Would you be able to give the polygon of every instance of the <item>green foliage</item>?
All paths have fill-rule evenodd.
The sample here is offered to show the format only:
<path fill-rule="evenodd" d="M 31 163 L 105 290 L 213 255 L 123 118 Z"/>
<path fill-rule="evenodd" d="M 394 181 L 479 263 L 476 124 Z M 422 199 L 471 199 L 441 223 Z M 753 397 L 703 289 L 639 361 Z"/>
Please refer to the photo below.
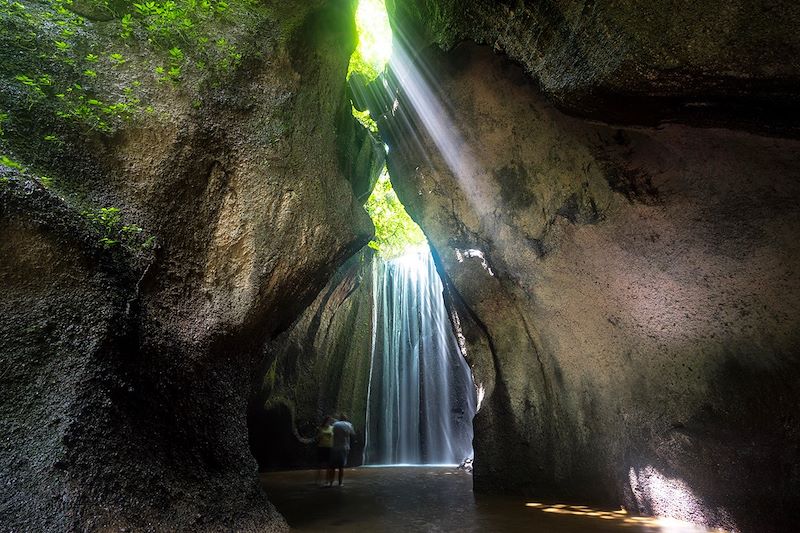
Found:
<path fill-rule="evenodd" d="M 3 128 L 3 123 L 7 121 L 9 119 L 9 115 L 7 114 L 8 113 L 0 112 L 0 137 L 4 136 L 5 132 Z"/>
<path fill-rule="evenodd" d="M 387 14 L 384 0 L 359 0 L 356 16 L 356 24 L 359 42 L 357 47 L 351 58 L 347 76 L 354 72 L 362 73 L 369 81 L 374 80 L 384 69 L 391 55 L 392 43 L 392 33 Z"/>
<path fill-rule="evenodd" d="M 111 132 L 115 123 L 131 119 L 134 114 L 140 110 L 140 100 L 133 93 L 132 89 L 128 88 L 123 89 L 121 101 L 109 103 L 97 97 L 92 97 L 83 85 L 75 83 L 63 92 L 54 95 L 58 102 L 56 109 L 56 116 L 67 121 L 73 121 L 88 128 L 88 131 L 95 130 L 103 132 Z"/>
<path fill-rule="evenodd" d="M 257 0 L 242 0 L 232 5 L 223 0 L 160 0 L 140 2 L 113 0 L 82 0 L 79 7 L 75 0 L 0 1 L 0 41 L 5 48 L 0 61 L 3 71 L 12 77 L 22 90 L 22 104 L 31 109 L 35 106 L 43 111 L 82 128 L 84 133 L 91 131 L 111 133 L 124 122 L 153 107 L 140 105 L 140 98 L 132 91 L 143 82 L 169 81 L 176 85 L 188 81 L 216 80 L 241 64 L 242 54 L 228 30 L 234 28 L 255 4 Z M 118 24 L 119 30 L 117 43 L 105 30 L 93 31 L 95 23 L 78 13 L 96 13 L 99 20 L 112 20 L 101 24 L 103 28 Z M 120 72 L 123 79 L 136 79 L 121 95 L 119 90 Z M 4 134 L 2 123 L 9 116 L 3 113 L 0 117 L 0 137 Z M 158 63 L 162 65 L 152 76 L 153 69 Z"/>
<path fill-rule="evenodd" d="M 15 161 L 5 155 L 0 155 L 0 165 L 18 170 L 23 171 L 25 170 L 22 164 Z"/>
<path fill-rule="evenodd" d="M 172 59 L 172 61 L 177 62 L 182 62 L 184 59 L 184 55 L 181 49 L 177 47 L 174 47 L 168 51 Z"/>
<path fill-rule="evenodd" d="M 107 248 L 113 247 L 119 243 L 118 237 L 119 237 L 120 222 L 121 218 L 119 209 L 114 207 L 105 207 L 96 212 L 85 211 L 81 214 L 86 217 L 95 228 L 101 236 L 99 240 L 100 244 Z"/>
<path fill-rule="evenodd" d="M 29 171 L 22 164 L 12 159 L 6 155 L 0 155 L 0 166 L 15 169 L 23 173 L 27 173 Z M 53 178 L 46 176 L 34 176 L 39 183 L 46 188 L 52 187 Z M 0 179 L 6 185 L 9 181 L 7 177 L 3 176 Z"/>
<path fill-rule="evenodd" d="M 15 36 L 16 47 L 7 57 L 3 65 L 13 76 L 30 109 L 36 105 L 40 111 L 76 125 L 85 132 L 92 131 L 111 132 L 120 121 L 129 119 L 137 109 L 138 100 L 133 94 L 127 94 L 118 99 L 112 84 L 105 85 L 100 79 L 109 69 L 126 61 L 120 53 L 109 53 L 107 61 L 102 61 L 99 51 L 86 50 L 85 33 L 77 32 L 88 24 L 85 18 L 71 11 L 72 0 L 49 0 L 26 7 L 9 6 L 0 0 L 0 23 L 9 36 Z M 36 39 L 28 45 L 27 37 L 49 32 L 54 28 L 60 28 L 58 40 Z M 44 141 L 58 141 L 55 136 L 45 131 Z M 105 92 L 107 96 L 99 97 L 97 92 Z M 22 70 L 15 73 L 10 68 Z"/>
<path fill-rule="evenodd" d="M 365 207 L 371 218 L 376 230 L 375 238 L 368 245 L 376 250 L 383 259 L 390 259 L 402 255 L 412 248 L 425 245 L 427 241 L 424 234 L 420 228 L 409 216 L 393 189 L 388 174 L 385 170 L 378 180 L 372 193 L 366 203 Z"/>
<path fill-rule="evenodd" d="M 393 189 L 385 167 L 365 205 L 375 227 L 375 238 L 368 244 L 384 259 L 390 259 L 404 254 L 411 248 L 425 245 L 427 241 L 421 229 L 409 216 Z M 348 80 L 353 73 L 360 73 L 366 82 L 372 81 L 384 71 L 391 55 L 392 43 L 392 32 L 389 23 L 384 0 L 359 0 L 356 15 L 356 27 L 358 35 L 358 44 L 350 59 L 347 76 Z M 378 127 L 368 110 L 362 112 L 353 107 L 352 114 L 364 127 L 374 134 L 378 134 Z"/>
<path fill-rule="evenodd" d="M 369 110 L 359 111 L 353 106 L 352 111 L 353 116 L 367 129 L 374 134 L 378 134 L 378 128 L 377 124 L 371 116 Z"/>
<path fill-rule="evenodd" d="M 380 73 L 376 68 L 364 59 L 358 47 L 352 55 L 349 62 L 347 78 L 351 75 L 356 72 L 363 74 L 368 82 L 377 78 Z"/>
<path fill-rule="evenodd" d="M 133 18 L 132 14 L 128 13 L 123 15 L 120 21 L 121 28 L 120 37 L 124 39 L 128 39 L 132 36 L 133 32 Z"/>
<path fill-rule="evenodd" d="M 234 44 L 221 37 L 216 40 L 217 46 L 211 46 L 206 29 L 211 21 L 227 17 L 233 20 L 229 4 L 223 0 L 169 0 L 161 2 L 151 1 L 140 3 L 133 3 L 134 12 L 121 14 L 120 23 L 121 27 L 120 36 L 126 40 L 138 32 L 145 34 L 148 42 L 168 51 L 174 69 L 178 69 L 178 64 L 183 63 L 187 54 L 201 58 L 197 62 L 203 65 L 202 71 L 209 65 L 215 71 L 224 73 L 239 65 L 242 56 Z M 179 70 L 175 70 L 169 77 L 176 78 L 180 76 Z M 240 2 L 246 5 L 248 1 Z"/>
<path fill-rule="evenodd" d="M 29 108 L 33 106 L 33 104 L 47 96 L 45 90 L 53 84 L 49 75 L 44 75 L 37 77 L 33 77 L 23 74 L 19 74 L 15 76 L 15 80 L 22 84 L 27 91 Z"/>
<path fill-rule="evenodd" d="M 154 242 L 154 237 L 150 237 L 142 241 L 141 237 L 143 229 L 136 225 L 123 225 L 120 209 L 115 207 L 105 207 L 95 211 L 84 211 L 82 214 L 91 224 L 98 233 L 100 237 L 97 242 L 105 248 L 112 248 L 121 244 L 131 246 L 137 246 L 143 248 L 151 248 Z"/>

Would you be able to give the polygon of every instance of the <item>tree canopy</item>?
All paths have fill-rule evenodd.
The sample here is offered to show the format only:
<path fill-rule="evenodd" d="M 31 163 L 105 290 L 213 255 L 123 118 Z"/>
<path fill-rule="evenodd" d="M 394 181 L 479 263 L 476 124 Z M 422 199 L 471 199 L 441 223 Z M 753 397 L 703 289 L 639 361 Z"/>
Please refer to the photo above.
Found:
<path fill-rule="evenodd" d="M 375 79 L 383 72 L 392 52 L 392 32 L 389 22 L 384 0 L 359 0 L 356 16 L 356 24 L 358 35 L 358 45 L 351 58 L 348 75 L 353 72 L 360 72 L 370 81 Z"/>
<path fill-rule="evenodd" d="M 381 258 L 388 260 L 406 254 L 414 249 L 427 245 L 427 240 L 421 229 L 410 217 L 394 191 L 387 171 L 384 170 L 365 206 L 376 228 L 375 238 L 368 245 L 376 250 Z"/>

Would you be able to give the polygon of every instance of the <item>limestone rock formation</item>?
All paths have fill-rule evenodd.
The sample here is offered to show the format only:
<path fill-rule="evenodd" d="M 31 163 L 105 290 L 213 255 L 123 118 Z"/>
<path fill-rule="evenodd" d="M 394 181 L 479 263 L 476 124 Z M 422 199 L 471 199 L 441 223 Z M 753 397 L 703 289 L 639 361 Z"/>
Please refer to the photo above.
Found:
<path fill-rule="evenodd" d="M 449 48 L 466 39 L 493 47 L 523 65 L 545 95 L 563 109 L 606 121 L 653 124 L 666 120 L 728 126 L 735 124 L 755 129 L 778 130 L 796 135 L 800 108 L 800 70 L 797 63 L 800 39 L 795 29 L 800 23 L 800 5 L 790 0 L 770 1 L 716 0 L 702 3 L 659 1 L 642 2 L 630 1 L 615 2 L 510 0 L 388 0 L 387 5 L 397 37 L 415 45 L 433 43 Z"/>
<path fill-rule="evenodd" d="M 800 66 L 800 4 L 791 1 L 613 2 L 506 0 L 387 0 L 401 60 L 383 80 L 350 91 L 359 110 L 367 106 L 380 127 L 380 141 L 354 120 L 344 77 L 355 43 L 354 0 L 123 2 L 119 0 L 21 0 L 0 5 L 0 524 L 12 530 L 272 531 L 287 528 L 258 486 L 256 461 L 307 464 L 310 447 L 301 443 L 326 412 L 347 410 L 361 429 L 369 369 L 370 259 L 363 250 L 373 230 L 361 205 L 382 165 L 384 141 L 394 188 L 429 238 L 484 403 L 475 419 L 475 490 L 524 493 L 538 498 L 610 505 L 744 531 L 787 531 L 800 500 L 798 395 L 800 391 Z"/>
<path fill-rule="evenodd" d="M 552 93 L 553 77 L 538 72 L 532 81 L 523 69 L 487 47 L 464 43 L 445 53 L 430 47 L 393 70 L 397 107 L 378 122 L 389 149 L 389 169 L 400 198 L 431 240 L 448 287 L 449 304 L 457 311 L 476 379 L 486 396 L 475 420 L 475 485 L 477 491 L 510 491 L 553 500 L 590 501 L 740 530 L 784 531 L 800 499 L 800 479 L 795 465 L 800 439 L 796 407 L 800 378 L 800 281 L 795 267 L 800 259 L 800 142 L 724 129 L 703 129 L 677 125 L 616 127 L 565 115 L 552 104 L 571 92 Z M 607 92 L 632 80 L 613 70 L 602 78 L 587 77 L 588 86 Z M 430 17 L 428 31 L 459 26 L 460 17 Z M 423 106 L 416 96 L 428 92 L 435 97 Z M 547 65 L 549 50 L 532 49 Z M 622 41 L 640 38 L 636 31 L 619 36 Z M 476 33 L 490 31 L 476 22 Z"/>
<path fill-rule="evenodd" d="M 0 523 L 15 530 L 89 530 L 124 527 L 140 530 L 268 530 L 286 527 L 259 489 L 255 463 L 247 445 L 246 411 L 265 343 L 291 324 L 341 262 L 365 245 L 373 229 L 354 195 L 344 170 L 357 155 L 339 141 L 353 134 L 344 77 L 355 40 L 351 0 L 317 1 L 288 6 L 281 2 L 246 4 L 176 2 L 152 7 L 120 3 L 18 3 L 0 8 L 2 63 L 0 71 L 0 207 L 2 292 L 0 296 L 0 395 L 2 435 L 0 451 Z"/>

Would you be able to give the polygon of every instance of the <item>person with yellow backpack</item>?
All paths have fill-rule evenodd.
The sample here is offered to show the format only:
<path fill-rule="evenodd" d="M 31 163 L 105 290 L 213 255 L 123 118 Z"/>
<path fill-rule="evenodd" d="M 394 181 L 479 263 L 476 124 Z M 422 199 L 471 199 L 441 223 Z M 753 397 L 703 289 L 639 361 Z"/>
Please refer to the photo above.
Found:
<path fill-rule="evenodd" d="M 321 486 L 326 486 L 326 483 L 321 483 L 322 475 L 330 466 L 331 449 L 333 445 L 333 423 L 336 421 L 330 416 L 326 416 L 318 429 L 316 438 L 317 450 L 317 476 L 316 483 Z"/>

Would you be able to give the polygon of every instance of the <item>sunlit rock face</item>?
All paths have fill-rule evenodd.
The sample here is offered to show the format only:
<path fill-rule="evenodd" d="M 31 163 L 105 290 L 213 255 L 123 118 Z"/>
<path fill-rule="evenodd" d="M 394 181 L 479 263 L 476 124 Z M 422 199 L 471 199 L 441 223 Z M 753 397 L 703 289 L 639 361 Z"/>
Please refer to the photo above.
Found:
<path fill-rule="evenodd" d="M 733 123 L 750 128 L 797 132 L 798 104 L 800 37 L 794 29 L 800 24 L 800 6 L 791 0 L 715 0 L 696 4 L 661 1 L 588 2 L 568 0 L 545 2 L 529 0 L 392 0 L 386 3 L 396 32 L 418 43 L 436 43 L 448 49 L 463 40 L 475 41 L 503 51 L 524 67 L 551 101 L 567 110 L 607 121 L 654 124 L 665 119 L 729 126 Z"/>
<path fill-rule="evenodd" d="M 398 195 L 430 238 L 446 281 L 449 303 L 458 313 L 476 382 L 486 393 L 475 421 L 475 489 L 522 492 L 553 501 L 592 501 L 724 527 L 764 531 L 785 529 L 799 500 L 797 399 L 800 370 L 800 281 L 795 266 L 800 258 L 800 142 L 731 130 L 668 125 L 657 128 L 610 126 L 568 116 L 557 110 L 520 67 L 486 47 L 464 43 L 447 52 L 426 50 L 418 61 L 401 53 L 393 59 L 398 98 L 394 113 L 388 112 L 378 124 L 389 147 L 389 167 Z M 428 93 L 437 98 L 421 107 L 415 95 Z"/>
<path fill-rule="evenodd" d="M 246 409 L 266 342 L 288 326 L 317 293 L 337 266 L 367 242 L 373 228 L 352 192 L 346 172 L 355 156 L 344 141 L 354 127 L 344 81 L 355 38 L 350 1 L 313 1 L 285 9 L 273 1 L 250 6 L 246 15 L 210 29 L 214 47 L 235 42 L 242 57 L 221 79 L 213 79 L 186 62 L 179 80 L 156 81 L 150 61 L 170 62 L 168 49 L 149 50 L 146 37 L 136 34 L 136 45 L 117 36 L 120 25 L 82 19 L 80 30 L 62 37 L 60 25 L 46 24 L 39 42 L 63 41 L 64 57 L 77 48 L 82 62 L 86 41 L 104 54 L 120 50 L 127 62 L 102 71 L 108 57 L 96 58 L 96 82 L 79 73 L 70 81 L 112 92 L 141 79 L 142 112 L 107 134 L 76 121 L 60 121 L 52 108 L 58 97 L 31 98 L 16 77 L 24 73 L 49 72 L 55 85 L 70 77 L 70 63 L 41 60 L 20 29 L 24 18 L 2 12 L 3 68 L 0 72 L 0 107 L 5 114 L 0 150 L 30 169 L 25 177 L 0 165 L 0 271 L 4 288 L 0 293 L 0 426 L 4 427 L 0 449 L 0 524 L 15 531 L 59 531 L 127 528 L 131 530 L 266 530 L 286 528 L 258 487 L 255 462 L 247 446 Z M 109 206 L 119 207 L 125 224 L 136 224 L 155 239 L 155 248 L 104 247 L 81 212 Z M 32 179 L 38 173 L 52 176 L 55 189 L 45 190 Z M 50 6 L 24 1 L 29 12 Z M 182 45 L 187 59 L 195 49 Z M 42 142 L 49 133 L 59 141 Z"/>

